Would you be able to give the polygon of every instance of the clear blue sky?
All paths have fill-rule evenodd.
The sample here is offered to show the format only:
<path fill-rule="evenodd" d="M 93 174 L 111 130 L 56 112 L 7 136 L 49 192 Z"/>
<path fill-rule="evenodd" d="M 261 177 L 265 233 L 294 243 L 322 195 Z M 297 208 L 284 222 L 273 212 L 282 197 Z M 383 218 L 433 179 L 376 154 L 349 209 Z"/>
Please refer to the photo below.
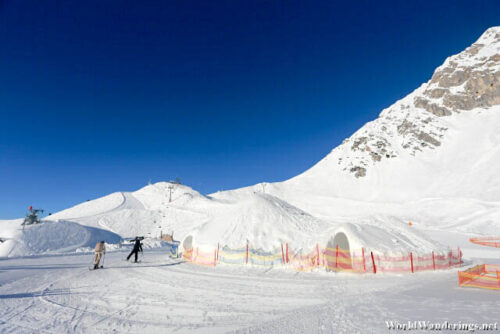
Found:
<path fill-rule="evenodd" d="M 366 122 L 377 117 L 379 112 L 429 79 L 435 67 L 476 40 L 486 28 L 500 24 L 500 1 L 263 1 L 75 1 L 50 1 L 0 0 L 0 219 L 22 217 L 30 204 L 52 212 L 116 191 L 137 190 L 151 180 L 155 182 L 180 177 L 184 183 L 203 193 L 287 179 L 309 168 Z"/>

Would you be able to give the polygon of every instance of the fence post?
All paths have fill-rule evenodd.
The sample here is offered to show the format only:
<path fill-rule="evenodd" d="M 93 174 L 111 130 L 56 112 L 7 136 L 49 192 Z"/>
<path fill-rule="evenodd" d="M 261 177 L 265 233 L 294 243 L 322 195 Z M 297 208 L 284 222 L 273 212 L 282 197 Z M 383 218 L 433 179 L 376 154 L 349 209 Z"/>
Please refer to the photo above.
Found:
<path fill-rule="evenodd" d="M 462 261 L 461 259 L 462 255 L 459 245 L 457 248 L 459 260 L 459 261 L 458 263 L 460 268 Z"/>
<path fill-rule="evenodd" d="M 410 252 L 411 267 L 411 272 L 414 273 L 414 269 L 413 258 L 412 252 Z"/>
<path fill-rule="evenodd" d="M 282 263 L 285 264 L 285 257 L 284 253 L 283 244 L 281 244 L 282 259 Z"/>
<path fill-rule="evenodd" d="M 448 260 L 449 268 L 451 268 L 452 260 L 452 253 L 451 248 L 448 253 L 449 261 Z"/>
<path fill-rule="evenodd" d="M 319 246 L 320 245 L 316 244 L 316 248 L 317 258 L 316 264 L 318 267 L 320 263 L 319 254 Z"/>
<path fill-rule="evenodd" d="M 371 255 L 373 267 L 373 273 L 376 274 L 377 270 L 376 271 L 376 266 L 374 258 L 373 252 L 371 252 Z"/>
<path fill-rule="evenodd" d="M 335 265 L 335 268 L 338 268 L 338 244 L 336 247 Z"/>
<path fill-rule="evenodd" d="M 246 264 L 248 264 L 248 258 L 249 246 L 247 241 L 246 248 Z"/>
<path fill-rule="evenodd" d="M 436 270 L 435 259 L 434 251 L 432 251 L 432 256 L 433 266 L 433 270 Z"/>
<path fill-rule="evenodd" d="M 365 257 L 364 246 L 362 249 L 363 266 L 364 272 L 366 272 L 366 266 Z"/>
<path fill-rule="evenodd" d="M 216 266 L 217 258 L 217 251 L 218 250 L 214 249 L 214 268 Z"/>
<path fill-rule="evenodd" d="M 217 249 L 216 260 L 219 261 L 219 251 L 220 245 L 218 242 L 217 247 Z"/>
<path fill-rule="evenodd" d="M 289 250 L 288 243 L 286 243 L 286 263 L 289 263 Z"/>

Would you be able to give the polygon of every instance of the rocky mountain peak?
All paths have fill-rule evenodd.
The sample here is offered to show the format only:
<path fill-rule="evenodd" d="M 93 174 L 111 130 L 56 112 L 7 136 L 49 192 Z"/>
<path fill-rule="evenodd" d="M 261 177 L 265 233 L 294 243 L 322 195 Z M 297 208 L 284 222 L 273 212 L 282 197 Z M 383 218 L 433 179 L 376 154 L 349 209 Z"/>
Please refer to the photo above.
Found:
<path fill-rule="evenodd" d="M 491 27 L 476 42 L 459 54 L 447 58 L 443 65 L 436 69 L 431 79 L 409 95 L 383 111 L 376 120 L 368 123 L 346 140 L 332 152 L 341 170 L 352 174 L 357 178 L 366 176 L 369 167 L 385 159 L 391 159 L 403 154 L 415 155 L 424 150 L 435 149 L 441 145 L 441 141 L 447 130 L 446 124 L 442 119 L 455 113 L 465 112 L 479 108 L 488 108 L 500 104 L 500 27 Z"/>
<path fill-rule="evenodd" d="M 473 44 L 462 52 L 447 59 L 443 65 L 436 69 L 422 96 L 415 97 L 415 105 L 424 109 L 438 116 L 447 116 L 454 112 L 466 111 L 476 108 L 485 108 L 500 104 L 500 26 L 489 29 Z"/>

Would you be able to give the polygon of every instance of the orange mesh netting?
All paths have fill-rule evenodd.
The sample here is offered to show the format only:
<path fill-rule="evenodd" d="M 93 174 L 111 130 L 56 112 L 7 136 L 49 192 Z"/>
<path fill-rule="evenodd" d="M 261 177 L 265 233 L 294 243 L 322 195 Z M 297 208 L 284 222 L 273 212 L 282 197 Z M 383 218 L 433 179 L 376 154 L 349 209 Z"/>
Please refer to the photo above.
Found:
<path fill-rule="evenodd" d="M 494 265 L 482 264 L 471 268 L 465 271 L 458 271 L 458 276 L 459 286 L 464 286 L 481 288 L 497 290 L 500 290 L 500 265 Z"/>
<path fill-rule="evenodd" d="M 477 238 L 471 238 L 469 239 L 472 243 L 481 245 L 486 246 L 495 247 L 500 248 L 500 237 L 479 237 Z"/>

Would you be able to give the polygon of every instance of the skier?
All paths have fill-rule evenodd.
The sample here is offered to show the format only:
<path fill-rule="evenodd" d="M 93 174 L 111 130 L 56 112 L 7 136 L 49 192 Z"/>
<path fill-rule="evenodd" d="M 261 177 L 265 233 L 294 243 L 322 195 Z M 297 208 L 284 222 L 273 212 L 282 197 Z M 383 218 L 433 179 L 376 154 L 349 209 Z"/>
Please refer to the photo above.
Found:
<path fill-rule="evenodd" d="M 134 254 L 135 252 L 135 261 L 133 262 L 137 263 L 138 255 L 139 250 L 141 252 L 143 251 L 141 242 L 139 241 L 142 240 L 138 237 L 135 238 L 135 239 L 130 242 L 134 242 L 135 240 L 135 243 L 132 250 L 130 254 L 128 255 L 127 260 L 129 260 L 133 253 Z"/>
<path fill-rule="evenodd" d="M 101 241 L 96 244 L 95 249 L 94 265 L 94 269 L 98 269 L 99 268 L 99 264 L 102 257 L 106 252 L 105 246 L 105 242 L 103 241 Z"/>

